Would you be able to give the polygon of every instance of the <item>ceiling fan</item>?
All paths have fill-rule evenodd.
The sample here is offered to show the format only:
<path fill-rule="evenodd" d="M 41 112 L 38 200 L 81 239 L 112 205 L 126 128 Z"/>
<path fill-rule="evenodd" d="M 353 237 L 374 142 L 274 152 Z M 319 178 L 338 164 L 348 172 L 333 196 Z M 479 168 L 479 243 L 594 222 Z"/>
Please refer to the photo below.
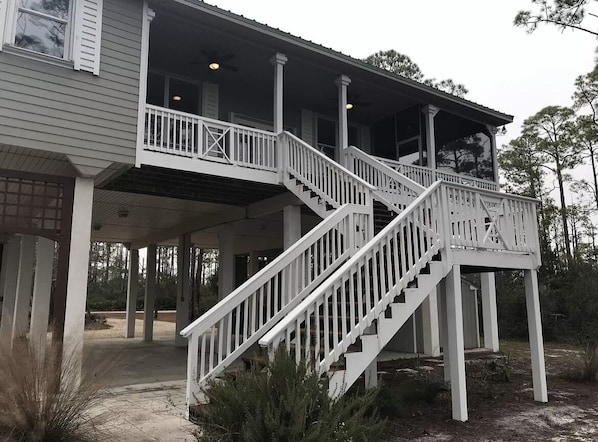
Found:
<path fill-rule="evenodd" d="M 237 55 L 233 53 L 226 54 L 222 54 L 217 50 L 208 51 L 206 50 L 201 50 L 202 56 L 203 54 L 203 59 L 189 62 L 189 64 L 194 65 L 203 65 L 212 71 L 216 71 L 220 69 L 224 69 L 232 72 L 236 72 L 239 70 L 234 64 L 230 63 Z"/>

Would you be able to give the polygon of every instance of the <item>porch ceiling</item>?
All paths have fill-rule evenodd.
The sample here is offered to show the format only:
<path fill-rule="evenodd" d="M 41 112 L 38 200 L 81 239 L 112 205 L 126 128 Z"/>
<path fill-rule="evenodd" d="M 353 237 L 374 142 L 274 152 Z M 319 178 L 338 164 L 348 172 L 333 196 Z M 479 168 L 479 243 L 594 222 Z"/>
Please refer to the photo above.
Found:
<path fill-rule="evenodd" d="M 367 124 L 414 104 L 434 104 L 446 110 L 482 123 L 500 125 L 512 121 L 509 116 L 411 81 L 365 65 L 359 61 L 318 45 L 206 4 L 192 1 L 182 2 L 163 2 L 156 0 L 149 4 L 157 12 L 151 27 L 150 68 L 180 75 L 188 78 L 226 84 L 228 89 L 235 88 L 236 94 L 245 94 L 249 91 L 261 94 L 264 102 L 271 106 L 273 69 L 269 62 L 270 57 L 277 51 L 287 55 L 289 60 L 285 68 L 285 101 L 287 106 L 297 106 L 335 115 L 336 88 L 333 81 L 342 73 L 353 79 L 349 89 L 350 94 L 358 95 L 361 101 L 372 102 L 369 106 L 355 107 L 348 116 L 357 122 Z M 222 69 L 216 72 L 209 71 L 206 66 L 188 64 L 204 58 L 202 51 L 217 51 L 220 55 L 234 53 L 235 57 L 231 62 L 240 69 L 237 73 Z"/>
<path fill-rule="evenodd" d="M 252 250 L 282 249 L 282 211 L 275 212 L 251 219 L 243 208 L 228 205 L 178 199 L 160 196 L 139 194 L 102 189 L 96 189 L 94 196 L 92 223 L 92 240 L 131 243 L 136 247 L 143 247 L 150 243 L 156 243 L 164 245 L 177 245 L 178 235 L 184 232 L 191 232 L 191 242 L 199 247 L 218 248 L 219 234 L 224 231 L 233 234 L 235 239 L 235 253 L 247 253 Z M 317 217 L 305 212 L 302 217 L 302 229 L 305 234 L 321 220 Z"/>

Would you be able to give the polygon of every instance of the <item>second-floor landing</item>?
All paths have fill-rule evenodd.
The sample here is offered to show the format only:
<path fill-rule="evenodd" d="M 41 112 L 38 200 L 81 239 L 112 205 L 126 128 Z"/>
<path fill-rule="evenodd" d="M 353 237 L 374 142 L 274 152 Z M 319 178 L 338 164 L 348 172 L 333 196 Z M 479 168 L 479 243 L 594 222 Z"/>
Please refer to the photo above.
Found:
<path fill-rule="evenodd" d="M 280 152 L 276 135 L 284 129 L 342 164 L 342 148 L 353 145 L 367 153 L 413 168 L 423 167 L 462 176 L 465 181 L 496 181 L 496 153 L 493 129 L 511 121 L 509 116 L 377 69 L 349 57 L 200 2 L 149 2 L 154 16 L 149 25 L 149 45 L 145 104 L 138 134 L 137 165 L 151 165 L 271 184 L 279 183 Z"/>

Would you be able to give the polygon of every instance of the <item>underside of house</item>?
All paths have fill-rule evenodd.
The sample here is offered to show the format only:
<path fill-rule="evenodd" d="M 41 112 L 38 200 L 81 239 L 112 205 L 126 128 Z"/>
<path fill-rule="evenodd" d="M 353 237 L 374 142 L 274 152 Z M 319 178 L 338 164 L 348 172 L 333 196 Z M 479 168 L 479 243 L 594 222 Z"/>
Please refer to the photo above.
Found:
<path fill-rule="evenodd" d="M 535 201 L 498 192 L 495 129 L 513 120 L 510 116 L 379 69 L 316 44 L 195 0 L 70 0 L 75 12 L 98 4 L 102 37 L 96 36 L 96 54 L 88 69 L 79 64 L 77 38 L 68 58 L 49 60 L 43 49 L 17 45 L 6 19 L 0 62 L 0 227 L 2 246 L 0 292 L 3 297 L 0 335 L 8 340 L 28 335 L 35 346 L 45 341 L 52 288 L 54 339 L 63 340 L 66 355 L 81 357 L 90 241 L 123 242 L 130 250 L 130 268 L 138 269 L 139 249 L 148 247 L 143 340 L 152 340 L 157 244 L 178 244 L 177 345 L 188 345 L 187 396 L 190 407 L 204 384 L 244 358 L 283 346 L 298 359 L 310 359 L 330 380 L 330 393 L 339 394 L 362 377 L 368 387 L 376 384 L 376 357 L 385 349 L 445 356 L 445 377 L 451 383 L 454 419 L 467 420 L 464 347 L 479 347 L 480 315 L 486 349 L 499 350 L 493 271 L 524 270 L 536 401 L 547 401 L 536 271 L 540 265 Z M 189 253 L 191 246 L 219 248 L 219 304 L 189 324 Z M 133 337 L 137 275 L 133 269 L 129 285 L 127 337 Z M 462 275 L 481 273 L 479 316 L 477 288 L 462 283 Z M 0 24 L 17 7 L 14 1 L 0 0 Z M 73 13 L 75 34 L 80 15 Z M 51 268 L 56 249 L 58 265 Z"/>

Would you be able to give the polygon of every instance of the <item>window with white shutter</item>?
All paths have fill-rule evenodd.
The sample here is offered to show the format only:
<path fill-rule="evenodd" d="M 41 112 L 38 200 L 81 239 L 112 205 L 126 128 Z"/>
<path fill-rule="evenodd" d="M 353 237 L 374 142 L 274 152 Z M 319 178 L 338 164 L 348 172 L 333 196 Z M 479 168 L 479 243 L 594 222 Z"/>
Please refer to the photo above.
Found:
<path fill-rule="evenodd" d="M 5 44 L 28 51 L 66 60 L 72 60 L 75 69 L 99 75 L 102 15 L 103 0 L 0 0 L 0 39 L 3 44 L 0 48 Z"/>

